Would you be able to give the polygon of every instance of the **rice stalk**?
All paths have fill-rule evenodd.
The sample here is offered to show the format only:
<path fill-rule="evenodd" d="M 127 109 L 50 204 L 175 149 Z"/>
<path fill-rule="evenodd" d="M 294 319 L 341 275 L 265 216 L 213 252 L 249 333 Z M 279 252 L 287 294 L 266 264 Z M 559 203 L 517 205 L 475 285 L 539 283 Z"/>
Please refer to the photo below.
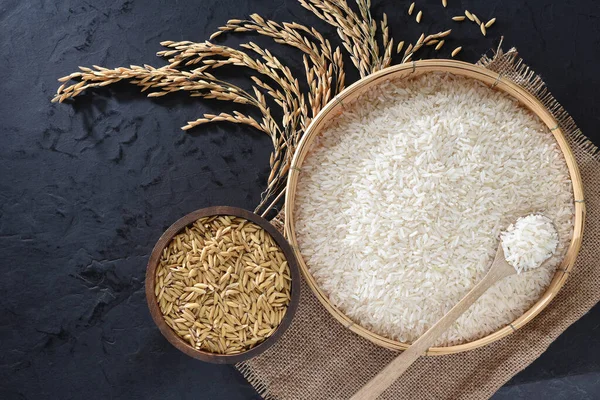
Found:
<path fill-rule="evenodd" d="M 425 46 L 439 43 L 439 41 L 446 37 L 451 33 L 451 29 L 449 30 L 443 31 L 433 34 L 426 36 L 422 34 L 414 45 L 410 44 L 406 49 L 403 58 L 402 62 L 406 62 L 411 61 L 415 53 Z"/>
<path fill-rule="evenodd" d="M 225 26 L 220 27 L 218 31 L 210 37 L 212 39 L 226 32 L 256 32 L 262 35 L 272 37 L 276 43 L 289 45 L 304 52 L 304 62 L 306 77 L 309 88 L 308 99 L 311 106 L 312 116 L 316 115 L 325 104 L 330 100 L 332 96 L 344 89 L 345 85 L 345 74 L 341 51 L 339 47 L 333 49 L 329 41 L 322 36 L 316 29 L 292 22 L 279 23 L 274 21 L 266 21 L 256 14 L 252 14 L 249 20 L 229 20 Z M 311 116 L 306 116 L 303 122 L 305 128 L 311 121 Z"/>
<path fill-rule="evenodd" d="M 380 54 L 380 50 L 377 37 L 377 25 L 371 15 L 370 8 L 370 0 L 356 0 L 360 15 L 353 11 L 345 0 L 299 0 L 301 5 L 312 12 L 322 20 L 335 27 L 344 47 L 349 54 L 352 62 L 358 70 L 362 77 L 391 65 L 391 59 L 386 58 L 386 53 L 389 43 L 384 45 L 384 55 Z M 382 38 L 389 34 L 386 22 L 382 21 Z"/>
<path fill-rule="evenodd" d="M 308 88 L 306 94 L 301 90 L 299 82 L 286 65 L 269 51 L 251 42 L 241 44 L 239 49 L 209 42 L 175 41 L 160 42 L 166 48 L 156 54 L 168 60 L 169 64 L 158 68 L 149 65 L 111 68 L 98 66 L 84 67 L 60 79 L 61 84 L 52 102 L 60 102 L 77 97 L 84 91 L 125 81 L 138 86 L 151 97 L 160 97 L 174 92 L 185 91 L 191 96 L 212 99 L 253 106 L 258 112 L 259 117 L 235 111 L 229 113 L 209 114 L 188 122 L 181 129 L 188 130 L 211 122 L 228 122 L 250 126 L 269 135 L 274 148 L 270 158 L 270 174 L 260 202 L 255 211 L 263 215 L 270 211 L 283 196 L 293 154 L 303 134 L 316 114 L 345 87 L 345 68 L 340 47 L 335 47 L 314 28 L 292 22 L 280 22 L 266 20 L 257 14 L 252 14 L 246 19 L 231 19 L 210 36 L 210 41 L 223 34 L 253 32 L 272 38 L 274 42 L 294 47 L 302 52 L 304 72 Z M 427 45 L 435 45 L 438 50 L 449 31 L 421 37 L 418 42 L 404 47 L 404 40 L 394 48 L 394 39 L 390 35 L 387 14 L 378 22 L 372 17 L 370 0 L 356 0 L 358 12 L 351 9 L 346 0 L 299 0 L 300 4 L 321 19 L 336 28 L 342 44 L 361 77 L 390 66 L 394 49 L 399 53 L 404 49 L 403 62 L 410 61 L 418 50 Z M 226 65 L 247 68 L 253 72 L 251 90 L 246 91 L 228 82 L 218 79 L 213 73 L 219 68 Z M 281 108 L 283 116 L 276 120 L 271 112 L 272 103 Z M 487 23 L 494 24 L 495 18 Z"/>

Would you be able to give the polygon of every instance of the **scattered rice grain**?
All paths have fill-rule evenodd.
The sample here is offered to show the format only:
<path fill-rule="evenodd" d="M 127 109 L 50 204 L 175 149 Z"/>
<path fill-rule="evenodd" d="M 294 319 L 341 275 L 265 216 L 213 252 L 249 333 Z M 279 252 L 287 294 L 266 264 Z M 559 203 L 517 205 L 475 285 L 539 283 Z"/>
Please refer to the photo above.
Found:
<path fill-rule="evenodd" d="M 400 41 L 397 46 L 397 53 L 400 53 L 403 47 L 405 42 L 404 41 Z"/>
<path fill-rule="evenodd" d="M 485 27 L 488 28 L 490 27 L 495 23 L 496 19 L 497 18 L 493 18 L 490 20 L 486 23 L 485 22 Z"/>

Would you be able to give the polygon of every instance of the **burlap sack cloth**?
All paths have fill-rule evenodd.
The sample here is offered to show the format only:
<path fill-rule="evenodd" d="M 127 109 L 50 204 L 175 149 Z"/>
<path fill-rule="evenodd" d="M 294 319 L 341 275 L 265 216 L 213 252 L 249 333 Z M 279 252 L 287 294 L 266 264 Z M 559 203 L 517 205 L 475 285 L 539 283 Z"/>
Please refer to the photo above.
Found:
<path fill-rule="evenodd" d="M 421 358 L 391 387 L 380 397 L 384 399 L 487 399 L 513 376 L 539 357 L 558 336 L 600 300 L 600 154 L 595 146 L 581 134 L 570 117 L 547 91 L 540 77 L 523 64 L 514 48 L 505 53 L 499 49 L 491 59 L 485 56 L 477 63 L 501 74 L 503 79 L 511 79 L 532 93 L 551 110 L 569 139 L 582 174 L 587 212 L 583 245 L 571 275 L 557 296 L 545 310 L 524 327 L 508 337 L 473 351 L 450 355 Z M 328 400 L 347 399 L 398 354 L 377 346 L 346 329 L 329 314 L 303 281 L 300 305 L 290 328 L 277 344 L 261 356 L 236 366 L 265 399 L 302 400 L 324 399 Z"/>

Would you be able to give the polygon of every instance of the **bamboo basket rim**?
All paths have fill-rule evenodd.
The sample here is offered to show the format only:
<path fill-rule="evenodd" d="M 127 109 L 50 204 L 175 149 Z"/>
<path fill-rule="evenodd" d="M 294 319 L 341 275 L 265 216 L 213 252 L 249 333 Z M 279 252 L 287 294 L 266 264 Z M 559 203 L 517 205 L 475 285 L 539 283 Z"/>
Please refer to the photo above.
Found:
<path fill-rule="evenodd" d="M 351 103 L 365 90 L 379 83 L 412 75 L 433 72 L 444 72 L 475 79 L 505 93 L 518 100 L 520 104 L 538 116 L 549 129 L 555 138 L 565 158 L 572 183 L 575 213 L 572 239 L 565 255 L 547 289 L 533 306 L 510 324 L 484 337 L 462 344 L 444 347 L 431 347 L 425 355 L 440 355 L 457 353 L 474 349 L 491 343 L 510 335 L 529 322 L 545 308 L 561 289 L 573 267 L 582 242 L 585 214 L 585 205 L 581 175 L 576 161 L 562 129 L 557 121 L 538 99 L 521 87 L 497 73 L 480 66 L 460 61 L 443 59 L 414 61 L 390 67 L 372 74 L 359 80 L 337 95 L 316 115 L 300 141 L 291 164 L 286 190 L 285 205 L 285 232 L 295 254 L 301 271 L 309 286 L 320 302 L 336 320 L 355 333 L 377 345 L 394 350 L 406 350 L 410 344 L 390 339 L 372 332 L 356 323 L 331 303 L 311 274 L 299 249 L 295 232 L 294 205 L 296 190 L 300 169 L 314 139 L 319 134 L 329 118 L 341 114 L 344 110 L 344 102 Z"/>

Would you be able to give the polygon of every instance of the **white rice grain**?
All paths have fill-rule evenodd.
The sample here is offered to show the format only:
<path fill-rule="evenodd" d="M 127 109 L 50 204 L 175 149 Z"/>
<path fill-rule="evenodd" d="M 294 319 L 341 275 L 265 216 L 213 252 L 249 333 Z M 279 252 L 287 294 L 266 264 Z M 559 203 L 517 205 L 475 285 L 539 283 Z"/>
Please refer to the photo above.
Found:
<path fill-rule="evenodd" d="M 534 115 L 508 96 L 474 80 L 445 74 L 432 73 L 413 79 L 383 83 L 346 109 L 318 138 L 302 166 L 296 194 L 296 233 L 301 253 L 311 273 L 332 302 L 357 323 L 374 332 L 396 340 L 412 342 L 436 322 L 482 278 L 491 264 L 499 242 L 499 234 L 522 215 L 540 212 L 551 219 L 558 231 L 559 241 L 555 255 L 541 268 L 507 278 L 492 288 L 473 305 L 440 340 L 439 345 L 451 345 L 473 340 L 494 332 L 522 315 L 544 292 L 571 239 L 574 211 L 572 187 L 565 161 L 550 131 Z"/>
<path fill-rule="evenodd" d="M 506 261 L 515 268 L 518 273 L 530 270 L 538 267 L 546 260 L 550 258 L 555 251 L 558 245 L 558 234 L 551 220 L 543 215 L 532 214 L 519 218 L 516 223 L 509 226 L 506 231 L 501 234 L 502 245 Z"/>

